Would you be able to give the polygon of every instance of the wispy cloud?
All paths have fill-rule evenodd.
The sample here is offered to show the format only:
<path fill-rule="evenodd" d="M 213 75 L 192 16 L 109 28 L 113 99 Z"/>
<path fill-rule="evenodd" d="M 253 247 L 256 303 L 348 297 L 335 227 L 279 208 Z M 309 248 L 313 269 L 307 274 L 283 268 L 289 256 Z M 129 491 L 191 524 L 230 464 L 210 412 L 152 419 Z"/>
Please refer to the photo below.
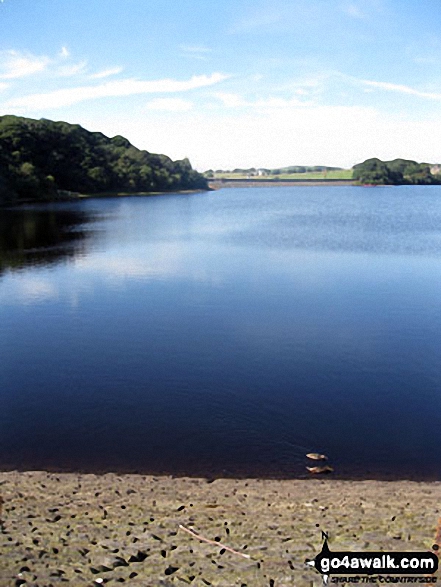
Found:
<path fill-rule="evenodd" d="M 85 59 L 74 63 L 71 54 L 69 50 L 66 46 L 62 46 L 59 52 L 53 56 L 43 55 L 34 55 L 28 52 L 22 52 L 14 50 L 10 50 L 0 51 L 0 79 L 16 79 L 21 78 L 35 74 L 50 74 L 52 78 L 63 77 L 69 77 L 87 73 L 88 63 Z M 88 79 L 100 79 L 121 73 L 123 69 L 122 67 L 112 67 L 89 75 Z"/>
<path fill-rule="evenodd" d="M 300 99 L 296 96 L 284 97 L 270 96 L 252 100 L 248 100 L 238 93 L 226 92 L 213 92 L 213 97 L 219 100 L 225 107 L 230 109 L 239 108 L 246 108 L 249 112 L 256 111 L 256 112 L 260 111 L 277 110 L 301 107 L 311 103 Z"/>
<path fill-rule="evenodd" d="M 224 106 L 228 108 L 234 108 L 247 106 L 250 104 L 243 97 L 236 93 L 226 92 L 214 92 L 214 97 L 221 101 Z"/>
<path fill-rule="evenodd" d="M 427 65 L 439 65 L 440 61 L 439 53 L 438 55 L 434 55 L 416 56 L 411 59 L 414 63 L 426 66 Z"/>
<path fill-rule="evenodd" d="M 124 79 L 93 86 L 83 86 L 57 90 L 45 93 L 31 94 L 11 100 L 3 106 L 9 108 L 41 109 L 56 108 L 68 106 L 85 101 L 109 97 L 116 97 L 155 93 L 176 93 L 200 88 L 213 85 L 225 80 L 229 76 L 219 73 L 214 73 L 209 76 L 205 75 L 195 76 L 185 81 L 169 79 L 146 81 L 131 79 Z"/>
<path fill-rule="evenodd" d="M 262 28 L 266 28 L 282 21 L 283 19 L 283 11 L 279 10 L 273 5 L 272 10 L 270 6 L 264 6 L 259 8 L 252 13 L 235 22 L 232 27 L 230 32 L 234 34 L 241 33 L 251 32 Z"/>
<path fill-rule="evenodd" d="M 250 113 L 256 112 L 288 110 L 292 108 L 300 108 L 333 105 L 346 105 L 349 95 L 355 104 L 359 99 L 363 104 L 367 101 L 361 97 L 361 92 L 368 93 L 394 93 L 421 100 L 441 101 L 441 93 L 434 91 L 427 91 L 402 84 L 358 78 L 338 71 L 334 70 L 325 73 L 296 78 L 280 85 L 267 86 L 263 88 L 254 88 L 248 92 L 240 91 L 212 91 L 212 97 L 226 109 L 246 110 Z M 380 103 L 380 98 L 386 99 L 386 96 L 374 97 L 376 109 Z"/>
<path fill-rule="evenodd" d="M 268 97 L 270 98 L 257 100 L 254 104 L 256 108 L 266 110 L 288 110 L 291 108 L 301 108 L 305 106 L 309 106 L 308 103 L 300 100 L 296 97 L 287 98 L 273 97 Z"/>
<path fill-rule="evenodd" d="M 103 70 L 94 74 L 89 75 L 90 80 L 91 79 L 100 79 L 112 76 L 112 75 L 116 75 L 122 72 L 124 68 L 120 67 L 113 67 L 115 68 L 111 68 L 104 70 Z"/>
<path fill-rule="evenodd" d="M 441 61 L 440 54 L 441 56 L 441 39 L 436 35 L 430 34 L 419 38 L 417 42 L 415 41 L 408 44 L 405 50 L 405 57 L 412 62 L 417 64 L 426 66 L 429 65 L 439 65 Z"/>
<path fill-rule="evenodd" d="M 195 59 L 202 60 L 206 61 L 208 57 L 212 50 L 206 46 L 198 45 L 180 45 L 179 48 L 182 55 Z"/>
<path fill-rule="evenodd" d="M 58 68 L 55 72 L 55 74 L 61 77 L 68 77 L 84 73 L 87 67 L 87 61 L 82 61 L 82 62 L 70 65 L 63 66 Z"/>
<path fill-rule="evenodd" d="M 332 32 L 332 28 L 341 24 L 341 15 L 344 14 L 354 19 L 365 20 L 375 16 L 384 11 L 384 0 L 297 0 L 293 2 L 289 0 L 261 0 L 251 3 L 247 3 L 247 7 L 243 12 L 238 14 L 229 32 L 235 34 L 249 33 L 290 31 L 294 30 L 312 34 L 317 30 L 323 30 L 326 39 Z"/>
<path fill-rule="evenodd" d="M 36 56 L 26 53 L 21 53 L 14 50 L 0 51 L 0 79 L 9 79 L 20 78 L 44 71 L 50 62 L 49 58 L 45 56 Z"/>
<path fill-rule="evenodd" d="M 294 94 L 298 96 L 316 96 L 325 92 L 328 85 L 335 79 L 341 79 L 342 75 L 337 71 L 331 70 L 327 70 L 298 76 L 293 79 L 286 79 L 283 82 L 273 86 L 275 91 L 287 94 Z"/>
<path fill-rule="evenodd" d="M 353 18 L 358 19 L 366 19 L 373 15 L 377 14 L 383 10 L 383 0 L 343 0 L 340 5 L 342 11 L 346 14 Z"/>
<path fill-rule="evenodd" d="M 421 91 L 406 85 L 396 84 L 385 82 L 369 80 L 359 80 L 362 84 L 368 87 L 398 93 L 411 95 L 426 99 L 433 100 L 441 100 L 441 93 L 427 92 Z"/>
<path fill-rule="evenodd" d="M 366 18 L 366 14 L 362 11 L 360 7 L 353 3 L 349 3 L 343 6 L 343 12 L 344 12 L 348 15 L 354 18 L 361 19 L 362 19 Z"/>
<path fill-rule="evenodd" d="M 173 112 L 187 112 L 193 108 L 193 103 L 189 101 L 179 98 L 158 98 L 148 102 L 145 106 L 146 109 L 151 110 Z"/>

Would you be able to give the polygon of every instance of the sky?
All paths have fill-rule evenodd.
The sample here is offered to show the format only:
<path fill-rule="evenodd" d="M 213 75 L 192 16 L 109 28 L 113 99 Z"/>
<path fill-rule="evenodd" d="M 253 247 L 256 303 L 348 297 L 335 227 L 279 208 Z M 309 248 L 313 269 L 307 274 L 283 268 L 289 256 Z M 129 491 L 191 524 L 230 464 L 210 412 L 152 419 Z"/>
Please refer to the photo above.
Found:
<path fill-rule="evenodd" d="M 67 121 L 110 136 L 123 135 L 139 148 L 181 159 L 187 156 L 197 170 L 302 165 L 327 165 L 347 168 L 372 156 L 387 160 L 400 157 L 433 163 L 441 163 L 441 0 L 431 0 L 195 0 L 0 0 L 0 113 Z"/>

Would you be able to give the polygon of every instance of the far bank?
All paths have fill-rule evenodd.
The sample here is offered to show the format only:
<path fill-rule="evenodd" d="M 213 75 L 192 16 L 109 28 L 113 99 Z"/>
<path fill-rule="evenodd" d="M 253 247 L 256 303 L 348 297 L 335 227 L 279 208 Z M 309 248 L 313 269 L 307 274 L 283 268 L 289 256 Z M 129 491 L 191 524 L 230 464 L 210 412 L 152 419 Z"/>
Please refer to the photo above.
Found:
<path fill-rule="evenodd" d="M 224 188 L 247 187 L 276 187 L 297 186 L 301 187 L 310 186 L 351 186 L 358 184 L 352 180 L 330 179 L 303 179 L 299 180 L 285 179 L 280 179 L 276 180 L 266 179 L 261 180 L 254 178 L 252 179 L 222 179 L 209 181 L 209 188 L 215 190 Z"/>

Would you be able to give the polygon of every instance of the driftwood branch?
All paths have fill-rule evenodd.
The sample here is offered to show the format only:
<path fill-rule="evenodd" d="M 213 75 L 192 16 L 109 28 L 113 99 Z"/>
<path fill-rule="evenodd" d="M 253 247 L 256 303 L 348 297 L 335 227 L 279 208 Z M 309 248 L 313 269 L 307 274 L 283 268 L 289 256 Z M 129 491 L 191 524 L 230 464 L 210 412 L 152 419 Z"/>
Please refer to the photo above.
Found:
<path fill-rule="evenodd" d="M 247 559 L 251 559 L 250 555 L 244 554 L 233 549 L 219 542 L 210 540 L 196 533 L 180 524 L 179 523 L 179 528 L 199 540 L 226 550 L 232 553 L 240 556 Z"/>

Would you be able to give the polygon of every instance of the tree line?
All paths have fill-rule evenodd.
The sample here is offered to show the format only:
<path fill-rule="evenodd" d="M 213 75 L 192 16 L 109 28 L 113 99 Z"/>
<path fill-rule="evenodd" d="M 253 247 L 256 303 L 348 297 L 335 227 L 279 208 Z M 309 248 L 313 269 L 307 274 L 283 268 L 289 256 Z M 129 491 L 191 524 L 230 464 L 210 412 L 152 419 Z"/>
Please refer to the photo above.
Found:
<path fill-rule="evenodd" d="M 90 132 L 77 125 L 43 119 L 37 120 L 7 115 L 0 117 L 0 203 L 13 203 L 18 201 L 53 200 L 70 192 L 88 194 L 96 194 L 100 192 L 150 192 L 208 188 L 207 180 L 193 169 L 188 159 L 173 161 L 163 154 L 153 154 L 136 148 L 122 135 L 109 138 L 98 132 Z"/>
<path fill-rule="evenodd" d="M 257 168 L 253 167 L 249 168 L 236 168 L 232 170 L 226 170 L 218 169 L 216 170 L 210 169 L 204 172 L 204 175 L 209 178 L 213 177 L 217 174 L 227 174 L 254 175 L 260 171 L 268 175 L 272 175 L 276 176 L 286 174 L 298 174 L 323 172 L 340 170 L 343 169 L 339 167 L 319 166 L 292 166 L 270 169 L 272 168 Z"/>
<path fill-rule="evenodd" d="M 371 158 L 353 167 L 353 179 L 359 183 L 366 185 L 432 185 L 441 184 L 441 176 L 438 174 L 432 174 L 430 165 L 426 163 L 417 163 L 416 161 L 401 159 L 397 159 L 390 161 L 382 161 L 376 158 Z"/>

